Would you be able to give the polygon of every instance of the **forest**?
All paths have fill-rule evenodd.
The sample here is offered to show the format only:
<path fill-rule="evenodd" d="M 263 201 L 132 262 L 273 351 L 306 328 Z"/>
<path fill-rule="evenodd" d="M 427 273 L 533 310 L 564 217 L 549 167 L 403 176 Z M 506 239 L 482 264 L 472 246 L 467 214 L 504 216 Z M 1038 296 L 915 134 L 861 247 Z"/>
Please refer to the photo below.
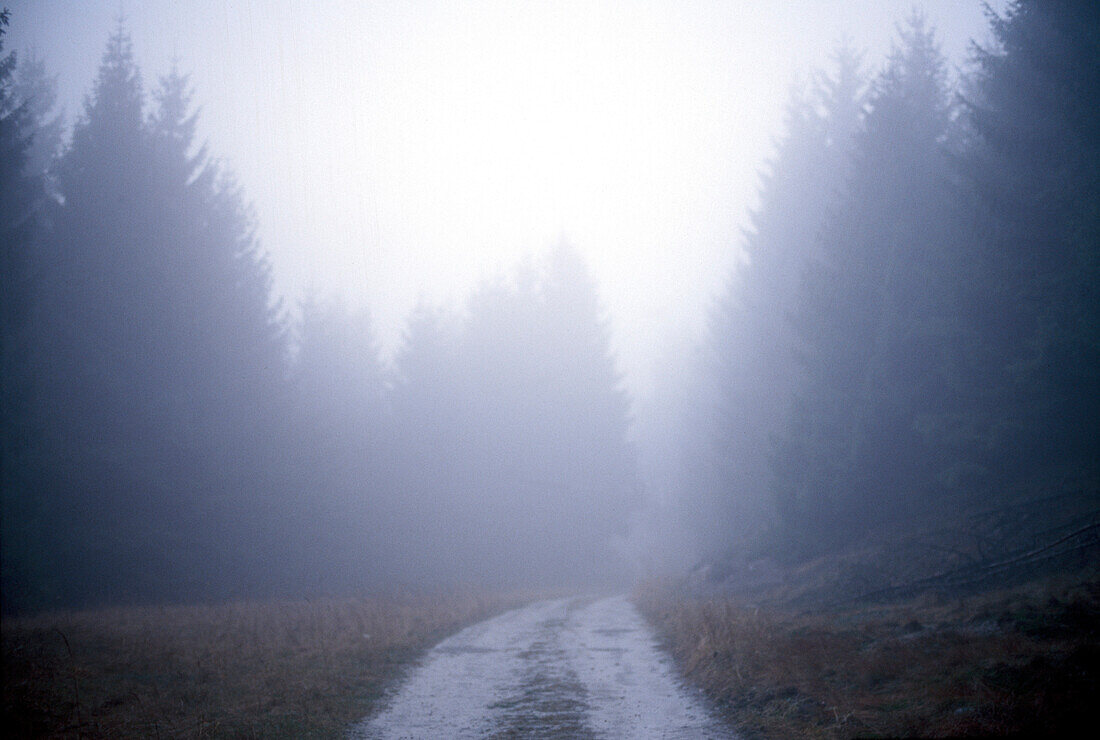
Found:
<path fill-rule="evenodd" d="M 762 184 L 761 202 L 744 237 L 747 259 L 717 303 L 698 383 L 691 393 L 684 438 L 695 450 L 687 485 L 710 549 L 756 553 L 794 564 L 874 539 L 889 546 L 909 534 L 964 521 L 980 512 L 1015 512 L 1013 524 L 1041 543 L 1052 511 L 1064 516 L 1058 527 L 1080 527 L 1082 549 L 1096 545 L 1097 482 L 1097 225 L 1097 12 L 1090 4 L 1015 2 L 1004 17 L 989 12 L 994 46 L 974 46 L 970 71 L 952 85 L 930 23 L 918 14 L 906 24 L 882 71 L 868 77 L 852 49 L 839 48 L 831 68 L 790 102 L 784 134 Z M 958 530 L 950 547 L 972 546 L 980 533 Z"/>
<path fill-rule="evenodd" d="M 180 11 L 152 1 L 131 19 L 117 17 L 93 61 L 80 51 L 103 8 L 81 5 L 80 24 L 51 54 L 18 45 L 22 14 L 44 25 L 41 6 L 0 11 L 0 604 L 3 619 L 0 724 L 11 737 L 639 737 L 1066 736 L 1081 732 L 1100 683 L 1100 4 L 1086 0 L 1012 0 L 985 7 L 983 34 L 950 3 L 942 37 L 934 15 L 915 9 L 899 20 L 884 55 L 842 38 L 824 64 L 796 75 L 764 163 L 722 143 L 749 137 L 791 41 L 829 15 L 864 14 L 877 33 L 880 4 L 601 3 L 318 5 L 314 18 L 273 2 L 261 14 L 208 0 L 193 5 L 219 15 L 177 32 L 211 36 L 217 74 L 176 54 L 164 74 L 147 76 L 140 40 Z M 248 143 L 281 140 L 263 171 L 284 193 L 249 169 Z M 492 233 L 538 235 L 510 252 L 477 250 Z M 84 65 L 90 82 L 75 113 L 67 78 Z M 722 172 L 755 172 L 751 205 Z M 225 153 L 224 108 L 228 89 L 238 150 Z M 965 62 L 944 51 L 961 28 L 972 34 Z M 363 270 L 343 293 L 324 264 Z M 716 233 L 723 278 L 706 258 Z M 423 288 L 414 304 L 389 283 Z M 386 201 L 387 187 L 416 198 Z"/>
<path fill-rule="evenodd" d="M 1094 552 L 1098 498 L 1100 191 L 1100 8 L 1091 3 L 1020 0 L 989 19 L 992 43 L 974 46 L 964 75 L 950 75 L 931 20 L 918 12 L 901 24 L 889 58 L 877 65 L 842 44 L 827 67 L 794 91 L 750 222 L 729 249 L 742 255 L 713 311 L 691 372 L 675 379 L 677 412 L 661 433 L 675 451 L 675 496 L 656 508 L 639 471 L 629 397 L 616 364 L 607 317 L 584 255 L 567 240 L 482 284 L 454 308 L 422 302 L 407 319 L 400 349 L 384 361 L 369 313 L 319 292 L 289 305 L 272 290 L 272 268 L 247 197 L 231 172 L 196 136 L 199 108 L 187 74 L 175 67 L 147 89 L 123 21 L 110 33 L 92 87 L 67 134 L 47 60 L 7 50 L 0 63 L 3 529 L 3 611 L 20 614 L 50 608 L 377 591 L 409 584 L 565 585 L 622 583 L 638 573 L 628 554 L 661 549 L 661 537 L 689 540 L 697 561 L 769 559 L 787 567 L 942 525 L 1035 502 L 1064 520 L 1031 517 L 1019 525 L 1041 546 L 1045 525 L 1073 533 L 1073 553 Z"/>
<path fill-rule="evenodd" d="M 196 116 L 186 75 L 174 69 L 147 96 L 126 28 L 120 24 L 108 41 L 93 88 L 64 148 L 58 119 L 51 112 L 53 83 L 40 60 L 6 56 L 3 69 L 4 213 L 4 607 L 11 610 L 118 603 L 175 602 L 266 595 L 347 593 L 394 584 L 519 583 L 611 578 L 620 570 L 609 547 L 639 499 L 627 431 L 628 401 L 620 389 L 593 283 L 576 251 L 566 243 L 471 294 L 461 317 L 425 304 L 409 318 L 404 345 L 391 370 L 381 366 L 369 316 L 347 310 L 336 300 L 311 295 L 291 314 L 272 294 L 269 265 L 239 186 L 195 141 Z"/>

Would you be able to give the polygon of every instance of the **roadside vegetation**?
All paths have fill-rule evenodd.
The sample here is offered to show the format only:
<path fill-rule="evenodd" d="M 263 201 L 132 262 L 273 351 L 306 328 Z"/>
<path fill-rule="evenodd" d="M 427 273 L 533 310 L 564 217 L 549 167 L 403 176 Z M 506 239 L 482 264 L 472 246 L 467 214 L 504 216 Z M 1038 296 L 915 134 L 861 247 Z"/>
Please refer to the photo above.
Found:
<path fill-rule="evenodd" d="M 420 652 L 454 630 L 524 601 L 522 594 L 453 593 L 441 595 L 408 594 L 392 598 L 334 599 L 229 603 L 224 605 L 135 607 L 51 613 L 3 621 L 3 729 L 8 737 L 333 737 L 342 735 L 351 723 L 370 713 L 388 685 Z"/>
<path fill-rule="evenodd" d="M 1097 194 L 1100 4 L 1014 0 L 1000 13 L 988 8 L 988 36 L 975 40 L 968 65 L 952 72 L 941 54 L 933 22 L 918 12 L 900 26 L 896 45 L 877 71 L 848 48 L 838 51 L 833 68 L 793 93 L 783 137 L 761 183 L 760 202 L 741 245 L 746 253 L 717 304 L 697 382 L 686 398 L 681 448 L 682 515 L 697 537 L 700 564 L 680 582 L 640 591 L 639 606 L 663 632 L 686 677 L 703 688 L 749 737 L 1072 735 L 1097 692 L 1100 659 L 1100 470 L 1096 452 L 1100 358 Z"/>
<path fill-rule="evenodd" d="M 639 607 L 661 633 L 687 681 L 700 687 L 746 738 L 843 738 L 855 736 L 1066 736 L 1085 724 L 1091 699 L 1100 693 L 1100 572 L 1094 568 L 1072 575 L 1050 576 L 1006 587 L 965 594 L 930 592 L 888 603 L 856 603 L 816 609 L 770 602 L 734 593 L 702 595 L 687 584 L 650 584 L 635 595 Z"/>

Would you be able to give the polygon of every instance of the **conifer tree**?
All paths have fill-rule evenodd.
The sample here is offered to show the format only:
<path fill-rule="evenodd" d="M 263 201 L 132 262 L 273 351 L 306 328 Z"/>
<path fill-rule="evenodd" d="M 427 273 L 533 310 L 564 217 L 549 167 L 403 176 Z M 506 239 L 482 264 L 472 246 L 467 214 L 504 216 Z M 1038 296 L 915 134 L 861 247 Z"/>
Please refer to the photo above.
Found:
<path fill-rule="evenodd" d="M 596 287 L 576 250 L 562 243 L 540 262 L 527 264 L 512 283 L 486 283 L 470 299 L 462 346 L 468 412 L 480 441 L 472 452 L 467 486 L 480 505 L 483 501 L 496 528 L 493 546 L 487 553 L 490 561 L 525 559 L 532 578 L 566 574 L 597 563 L 605 576 L 616 571 L 611 541 L 625 534 L 628 515 L 638 504 L 633 451 L 628 443 L 629 401 L 619 384 L 607 327 L 600 312 Z"/>
<path fill-rule="evenodd" d="M 58 580 L 51 588 L 63 604 L 117 598 L 176 598 L 247 589 L 257 584 L 249 563 L 268 555 L 279 498 L 275 475 L 283 388 L 283 337 L 277 309 L 272 303 L 270 271 L 238 188 L 194 143 L 195 120 L 185 77 L 173 70 L 155 91 L 153 113 L 146 118 L 146 99 L 129 35 L 120 23 L 109 39 L 97 77 L 60 164 L 38 302 L 36 412 L 43 430 L 39 453 L 43 460 L 36 494 L 48 504 L 59 542 L 47 555 Z"/>
<path fill-rule="evenodd" d="M 954 238 L 948 217 L 951 192 L 945 149 L 950 113 L 945 66 L 933 33 L 922 15 L 916 13 L 902 29 L 901 40 L 873 85 L 863 129 L 859 134 L 843 199 L 822 228 L 818 255 L 806 273 L 795 321 L 803 342 L 799 348 L 805 375 L 786 432 L 779 438 L 774 459 L 775 494 L 788 551 L 807 555 L 852 539 L 874 523 L 891 523 L 917 514 L 925 503 L 929 479 L 927 448 L 915 422 L 917 415 L 944 403 L 944 383 L 940 341 L 948 329 L 940 298 L 953 269 Z"/>
<path fill-rule="evenodd" d="M 19 609 L 34 600 L 34 589 L 28 587 L 41 573 L 41 561 L 35 556 L 36 544 L 44 535 L 41 508 L 34 492 L 37 427 L 32 405 L 34 364 L 30 356 L 35 334 L 34 307 L 40 287 L 42 239 L 45 226 L 43 215 L 47 202 L 46 173 L 52 162 L 51 143 L 58 132 L 58 119 L 51 117 L 54 97 L 51 83 L 38 59 L 17 59 L 14 52 L 3 54 L 3 38 L 10 18 L 7 10 L 0 12 L 0 469 L 0 567 L 0 586 L 5 611 Z"/>
<path fill-rule="evenodd" d="M 710 383 L 712 398 L 701 399 L 703 429 L 690 436 L 690 444 L 701 445 L 707 454 L 689 502 L 694 531 L 702 534 L 702 548 L 712 551 L 744 546 L 775 518 L 769 492 L 771 441 L 786 421 L 798 381 L 796 350 L 798 340 L 789 319 L 796 307 L 805 265 L 818 254 L 817 236 L 845 181 L 853 140 L 861 121 L 864 81 L 858 54 L 845 45 L 835 53 L 833 73 L 815 75 L 812 86 L 795 88 L 787 109 L 785 132 L 761 185 L 761 202 L 743 239 L 744 259 L 737 267 L 712 316 L 709 338 Z"/>
<path fill-rule="evenodd" d="M 371 546 L 381 570 L 405 579 L 415 573 L 435 573 L 444 582 L 471 578 L 468 554 L 470 550 L 468 517 L 471 507 L 463 482 L 474 431 L 468 419 L 459 345 L 462 326 L 457 315 L 421 300 L 407 319 L 403 340 L 394 360 L 393 386 L 389 395 L 392 412 L 392 491 L 389 512 L 375 525 Z M 380 532 L 390 532 L 387 542 L 377 536 Z"/>
<path fill-rule="evenodd" d="M 522 583 L 570 581 L 581 575 L 611 577 L 622 570 L 614 552 L 615 538 L 625 536 L 629 515 L 639 503 L 633 451 L 627 439 L 629 400 L 620 386 L 595 285 L 577 252 L 564 244 L 543 259 L 528 262 L 510 278 L 484 282 L 469 298 L 463 321 L 422 305 L 411 317 L 404 347 L 399 353 L 393 401 L 402 492 L 398 516 L 415 539 L 397 547 L 421 544 L 405 557 L 448 579 Z"/>
<path fill-rule="evenodd" d="M 22 356 L 33 288 L 33 271 L 32 243 L 36 236 L 37 217 L 36 210 L 41 207 L 42 194 L 41 180 L 28 166 L 36 134 L 32 110 L 17 89 L 17 57 L 13 52 L 0 57 L 0 319 L 0 364 L 2 384 L 0 389 L 0 416 L 4 419 L 3 450 L 5 460 L 10 461 L 19 440 L 14 436 L 15 420 L 25 418 L 25 412 L 17 400 L 25 394 L 25 367 L 15 361 Z M 6 10 L 0 13 L 0 53 L 3 53 L 3 38 L 9 18 Z"/>
<path fill-rule="evenodd" d="M 1034 485 L 1069 480 L 1093 492 L 1100 470 L 1095 453 L 1100 405 L 1100 193 L 1100 6 L 1084 1 L 1017 0 L 1003 16 L 990 15 L 995 44 L 990 49 L 976 49 L 976 68 L 967 107 L 971 139 L 962 168 L 973 198 L 965 204 L 975 212 L 972 263 L 982 269 L 981 279 L 971 280 L 966 295 L 973 336 L 967 382 L 975 390 L 963 421 L 971 437 L 984 441 L 968 450 L 989 491 L 1004 490 L 1019 480 Z"/>
<path fill-rule="evenodd" d="M 381 502 L 393 496 L 390 465 L 389 420 L 385 407 L 385 380 L 368 310 L 350 312 L 338 300 L 324 300 L 311 293 L 302 301 L 292 376 L 296 430 L 290 452 L 296 464 L 287 474 L 298 494 L 290 512 L 294 519 L 295 544 L 316 585 L 322 585 L 328 590 L 345 590 L 380 581 L 377 540 L 378 530 L 395 525 L 380 516 Z"/>

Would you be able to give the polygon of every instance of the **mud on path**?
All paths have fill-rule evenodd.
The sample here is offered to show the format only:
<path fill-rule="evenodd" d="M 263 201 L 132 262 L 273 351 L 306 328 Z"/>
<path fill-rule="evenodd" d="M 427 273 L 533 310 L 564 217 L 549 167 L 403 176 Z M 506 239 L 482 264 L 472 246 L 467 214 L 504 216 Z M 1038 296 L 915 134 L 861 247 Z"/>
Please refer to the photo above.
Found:
<path fill-rule="evenodd" d="M 578 598 L 539 602 L 462 630 L 433 648 L 384 704 L 380 712 L 353 727 L 351 738 L 561 738 L 732 738 L 736 735 L 711 715 L 698 697 L 680 684 L 667 657 L 657 647 L 653 633 L 624 596 L 594 600 Z"/>

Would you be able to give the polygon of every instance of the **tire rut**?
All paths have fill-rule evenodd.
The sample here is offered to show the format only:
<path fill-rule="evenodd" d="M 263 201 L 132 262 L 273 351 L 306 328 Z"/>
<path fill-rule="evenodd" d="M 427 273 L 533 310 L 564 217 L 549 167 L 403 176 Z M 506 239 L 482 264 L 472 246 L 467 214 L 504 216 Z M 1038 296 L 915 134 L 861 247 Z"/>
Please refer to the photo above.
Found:
<path fill-rule="evenodd" d="M 379 713 L 358 724 L 349 734 L 354 738 L 634 738 L 735 738 L 734 733 L 713 718 L 699 698 L 683 688 L 647 625 L 624 596 L 594 600 L 578 598 L 535 603 L 465 629 L 434 647 L 391 695 Z"/>

